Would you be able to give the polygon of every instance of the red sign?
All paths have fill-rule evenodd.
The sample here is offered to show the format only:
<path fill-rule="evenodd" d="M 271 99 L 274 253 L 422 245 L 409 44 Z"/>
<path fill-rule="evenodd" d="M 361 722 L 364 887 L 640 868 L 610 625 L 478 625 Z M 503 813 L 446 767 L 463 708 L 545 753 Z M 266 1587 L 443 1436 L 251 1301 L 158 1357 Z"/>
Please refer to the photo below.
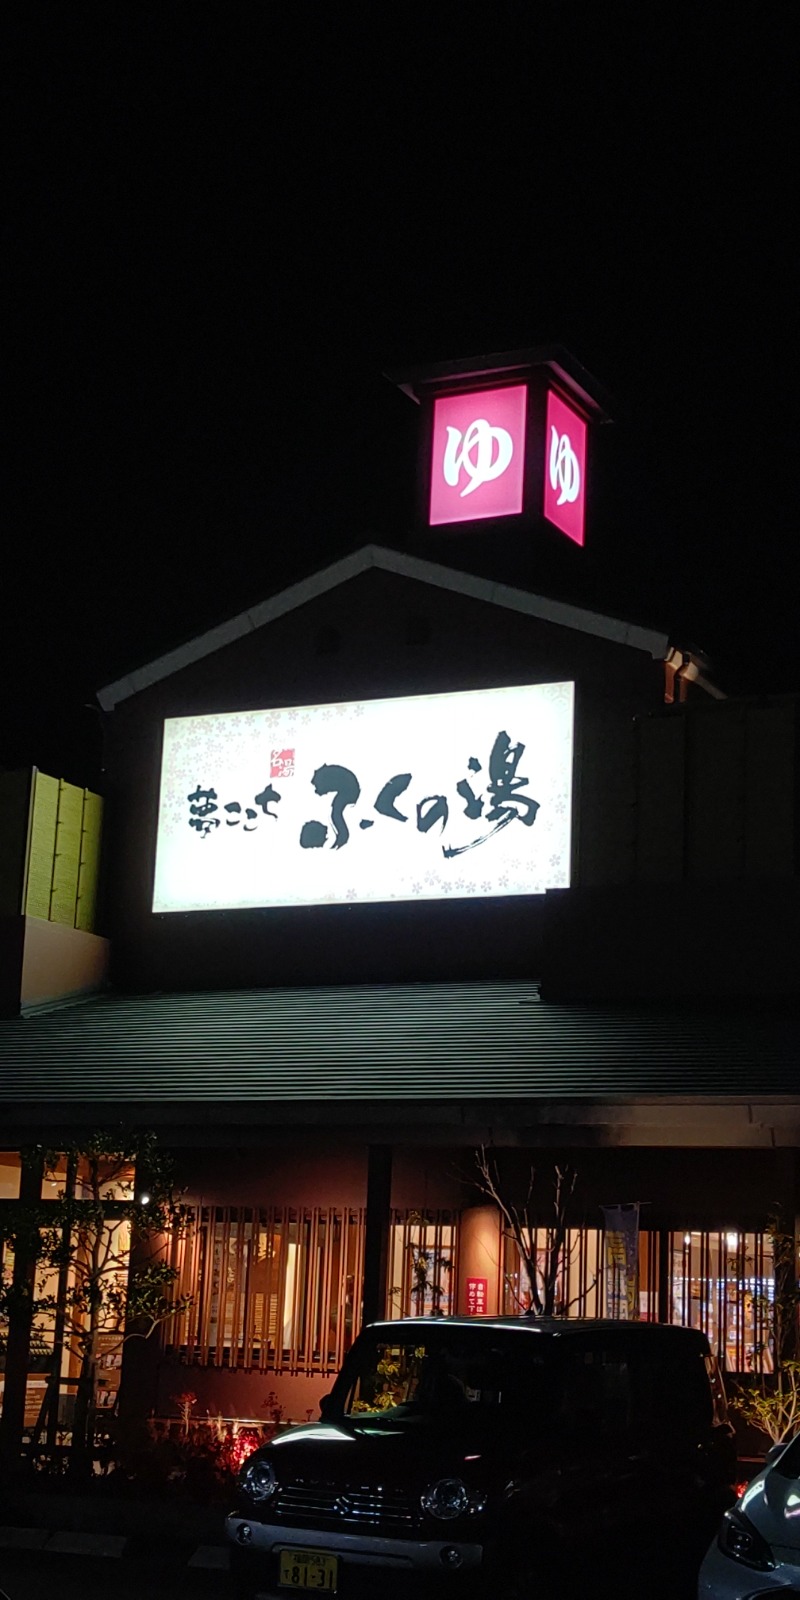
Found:
<path fill-rule="evenodd" d="M 484 1278 L 468 1277 L 466 1283 L 466 1299 L 467 1315 L 472 1316 L 485 1315 L 487 1307 L 488 1280 Z"/>
<path fill-rule="evenodd" d="M 514 385 L 503 388 L 446 396 L 434 400 L 432 461 L 429 518 L 431 526 L 520 513 L 522 509 L 525 454 L 526 385 Z"/>
<path fill-rule="evenodd" d="M 271 754 L 271 763 L 270 774 L 271 778 L 279 778 L 286 779 L 294 775 L 295 765 L 295 749 L 273 750 Z"/>
<path fill-rule="evenodd" d="M 546 427 L 544 513 L 546 518 L 577 544 L 584 545 L 584 532 L 587 424 L 552 389 L 548 394 Z"/>

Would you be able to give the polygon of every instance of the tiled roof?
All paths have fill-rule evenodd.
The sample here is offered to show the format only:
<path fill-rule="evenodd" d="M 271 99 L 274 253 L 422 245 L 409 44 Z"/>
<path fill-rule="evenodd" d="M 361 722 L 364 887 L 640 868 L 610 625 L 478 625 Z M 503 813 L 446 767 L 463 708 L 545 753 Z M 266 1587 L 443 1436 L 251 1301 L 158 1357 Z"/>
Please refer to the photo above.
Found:
<path fill-rule="evenodd" d="M 800 1012 L 789 1006 L 757 1010 L 721 1005 L 717 1009 L 544 1004 L 532 983 L 471 983 L 446 985 L 364 986 L 101 998 L 0 1025 L 0 1105 L 134 1104 L 329 1103 L 556 1101 L 605 1102 L 655 1096 L 751 1099 L 800 1095 Z"/>

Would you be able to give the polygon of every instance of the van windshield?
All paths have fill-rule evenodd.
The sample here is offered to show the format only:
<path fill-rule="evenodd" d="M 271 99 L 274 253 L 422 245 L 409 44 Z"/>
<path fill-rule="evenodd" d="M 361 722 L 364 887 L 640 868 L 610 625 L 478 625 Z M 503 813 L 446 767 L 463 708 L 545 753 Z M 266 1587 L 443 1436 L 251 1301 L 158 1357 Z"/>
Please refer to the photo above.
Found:
<path fill-rule="evenodd" d="M 345 1416 L 388 1414 L 392 1416 L 477 1410 L 495 1412 L 527 1411 L 543 1402 L 544 1353 L 537 1338 L 487 1329 L 447 1329 L 434 1326 L 430 1329 L 399 1333 L 389 1339 L 366 1338 L 358 1342 L 334 1391 L 334 1402 Z"/>

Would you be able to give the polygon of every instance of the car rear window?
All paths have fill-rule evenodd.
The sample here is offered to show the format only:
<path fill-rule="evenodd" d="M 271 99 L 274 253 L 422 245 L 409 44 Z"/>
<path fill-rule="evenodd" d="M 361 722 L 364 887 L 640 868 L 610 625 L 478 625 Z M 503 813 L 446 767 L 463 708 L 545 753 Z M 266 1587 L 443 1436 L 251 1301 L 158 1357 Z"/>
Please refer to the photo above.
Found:
<path fill-rule="evenodd" d="M 712 1420 L 712 1393 L 703 1353 L 693 1347 L 678 1349 L 674 1342 L 639 1338 L 616 1331 L 609 1335 L 579 1336 L 564 1350 L 560 1383 L 559 1411 L 566 1428 L 579 1431 L 593 1427 L 642 1430 L 690 1431 L 709 1425 Z"/>

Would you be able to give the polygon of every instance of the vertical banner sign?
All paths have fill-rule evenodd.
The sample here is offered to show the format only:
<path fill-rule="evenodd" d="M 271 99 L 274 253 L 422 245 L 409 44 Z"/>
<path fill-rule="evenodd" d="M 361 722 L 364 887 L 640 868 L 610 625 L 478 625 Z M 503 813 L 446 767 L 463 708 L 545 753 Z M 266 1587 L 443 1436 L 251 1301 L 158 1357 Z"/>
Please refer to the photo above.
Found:
<path fill-rule="evenodd" d="M 486 1314 L 488 1283 L 487 1278 L 468 1277 L 466 1284 L 466 1304 L 468 1316 L 478 1316 Z"/>
<path fill-rule="evenodd" d="M 546 423 L 544 487 L 544 516 L 557 528 L 580 546 L 584 544 L 587 444 L 587 425 L 579 415 L 552 390 L 548 393 Z"/>
<path fill-rule="evenodd" d="M 606 1276 L 606 1316 L 614 1320 L 639 1320 L 639 1203 L 623 1205 L 603 1207 L 605 1222 Z"/>

